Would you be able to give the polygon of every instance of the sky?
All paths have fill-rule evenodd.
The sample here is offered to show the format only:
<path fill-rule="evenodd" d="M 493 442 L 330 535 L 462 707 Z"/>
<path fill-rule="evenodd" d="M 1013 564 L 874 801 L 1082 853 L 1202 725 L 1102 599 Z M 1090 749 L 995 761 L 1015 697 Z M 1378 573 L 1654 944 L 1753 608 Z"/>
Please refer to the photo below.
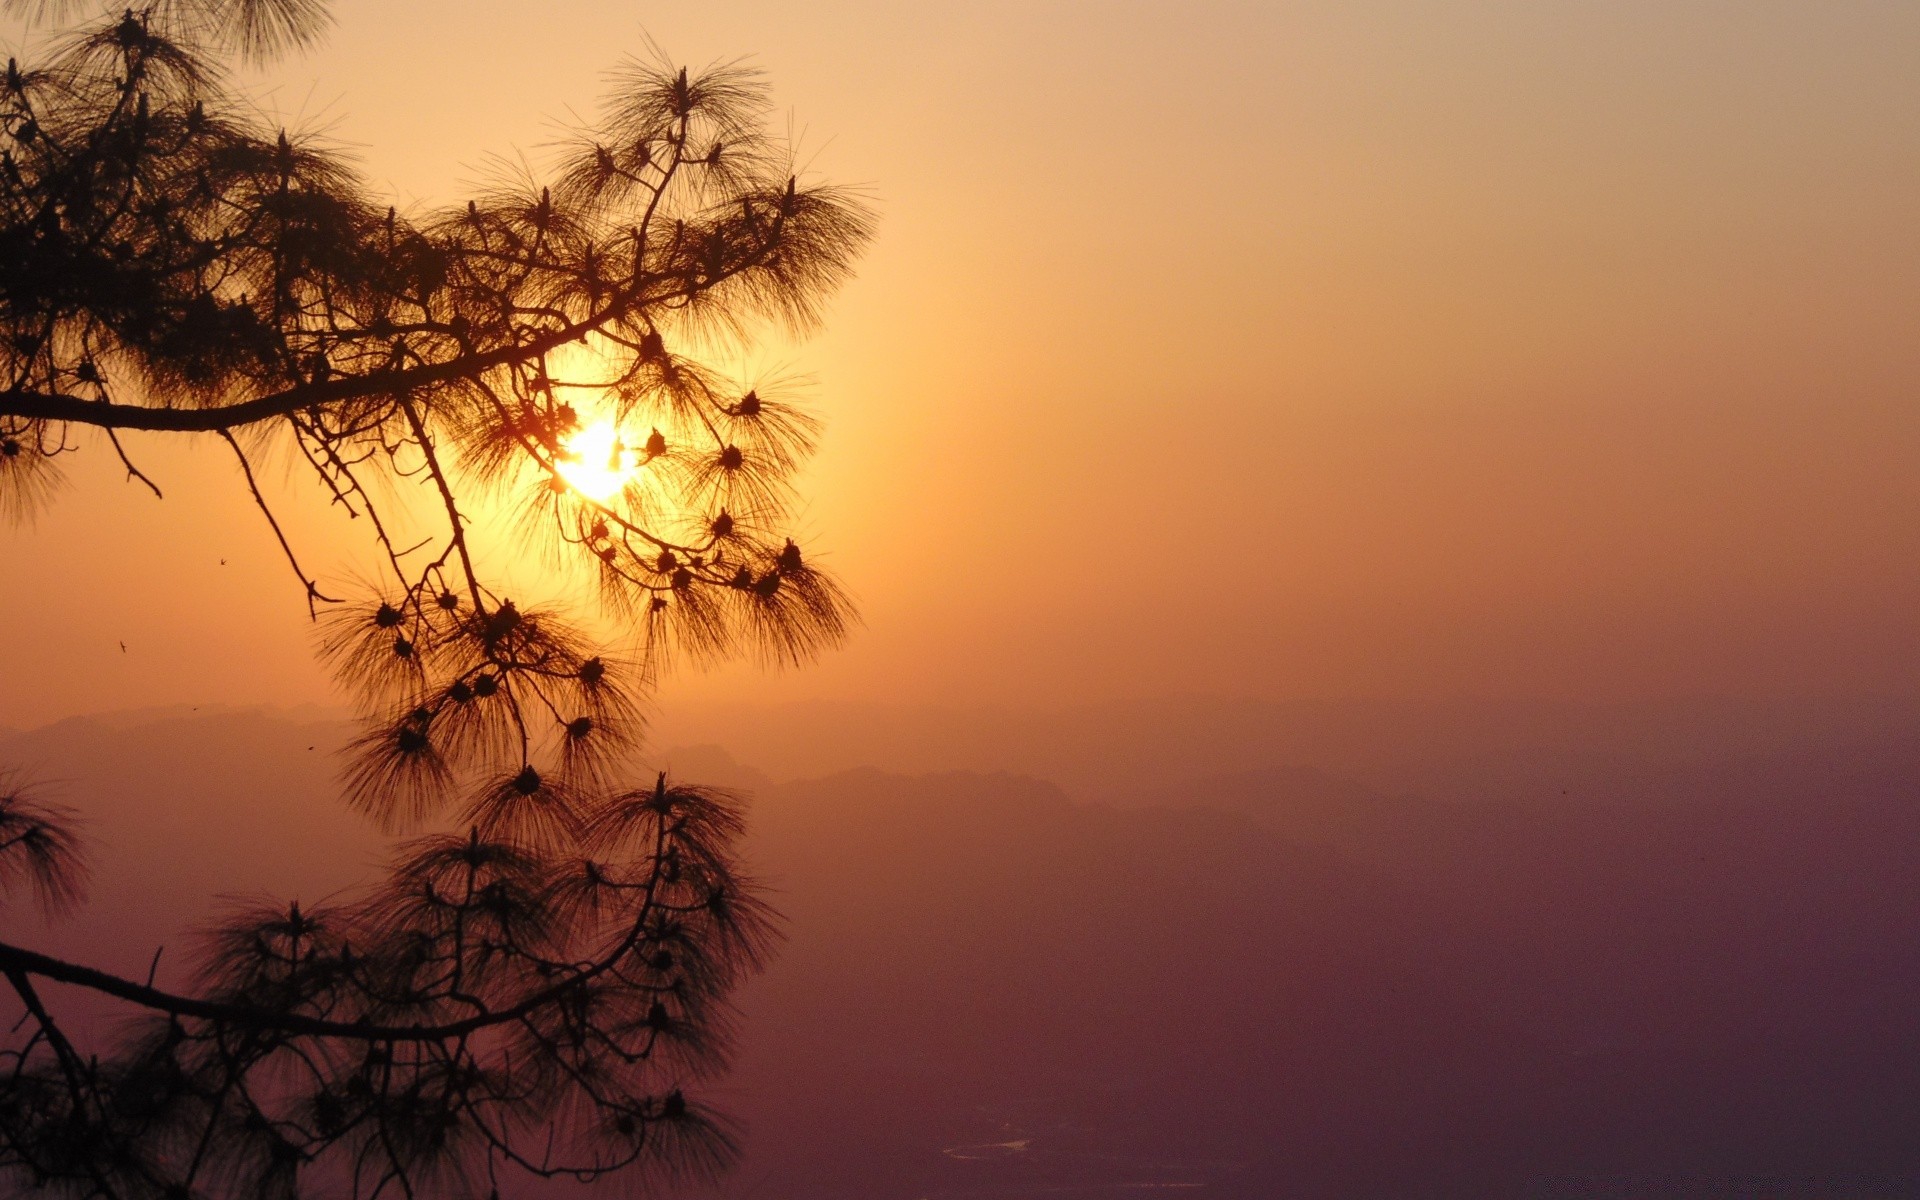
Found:
<path fill-rule="evenodd" d="M 862 187 L 880 214 L 876 241 L 814 338 L 766 346 L 762 361 L 811 374 L 827 438 L 807 481 L 804 526 L 859 600 L 865 623 L 848 645 L 803 670 L 770 675 L 745 666 L 668 680 L 662 703 L 730 698 L 1043 706 L 1172 693 L 1251 698 L 1500 696 L 1639 701 L 1690 695 L 1837 697 L 1911 694 L 1920 671 L 1920 336 L 1920 73 L 1920 6 L 1895 2 L 1121 3 L 504 3 L 344 0 L 327 44 L 255 81 L 261 105 L 352 150 L 373 188 L 408 208 L 462 201 L 490 155 L 539 152 L 599 95 L 599 73 L 653 42 L 692 65 L 744 55 L 761 68 L 814 176 Z M 328 703 L 338 699 L 313 656 L 302 596 L 219 444 L 182 445 L 155 434 L 128 444 L 167 498 L 128 484 L 104 446 L 85 455 L 67 492 L 32 528 L 0 531 L 0 628 L 9 629 L 0 724 L 28 727 L 80 712 L 169 703 Z M 308 564 L 337 577 L 353 568 L 361 531 L 323 515 L 295 515 Z"/>

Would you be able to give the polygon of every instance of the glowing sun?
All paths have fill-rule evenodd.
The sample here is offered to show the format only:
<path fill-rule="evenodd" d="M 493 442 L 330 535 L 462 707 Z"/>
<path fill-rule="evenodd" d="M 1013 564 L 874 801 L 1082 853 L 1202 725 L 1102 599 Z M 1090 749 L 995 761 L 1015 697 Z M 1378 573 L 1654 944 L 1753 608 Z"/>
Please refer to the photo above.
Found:
<path fill-rule="evenodd" d="M 591 500 L 604 503 L 619 494 L 638 469 L 638 452 L 623 441 L 613 423 L 603 419 L 584 426 L 563 442 L 564 455 L 556 464 L 559 475 L 573 488 Z"/>

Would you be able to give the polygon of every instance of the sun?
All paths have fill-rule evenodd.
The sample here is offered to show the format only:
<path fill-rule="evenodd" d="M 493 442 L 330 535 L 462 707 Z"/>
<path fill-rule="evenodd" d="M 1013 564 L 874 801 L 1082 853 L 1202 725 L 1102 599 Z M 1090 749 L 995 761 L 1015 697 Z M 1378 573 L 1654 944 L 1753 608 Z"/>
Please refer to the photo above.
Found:
<path fill-rule="evenodd" d="M 619 494 L 638 469 L 638 452 L 624 442 L 612 421 L 603 419 L 584 426 L 562 441 L 563 456 L 556 463 L 557 470 L 566 483 L 588 499 L 604 504 Z"/>

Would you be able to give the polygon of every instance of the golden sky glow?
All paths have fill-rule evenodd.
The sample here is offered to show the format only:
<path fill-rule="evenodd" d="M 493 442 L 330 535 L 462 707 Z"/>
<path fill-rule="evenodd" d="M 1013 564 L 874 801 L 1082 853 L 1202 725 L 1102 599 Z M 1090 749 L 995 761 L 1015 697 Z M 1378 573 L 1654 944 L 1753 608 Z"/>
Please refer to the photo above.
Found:
<path fill-rule="evenodd" d="M 704 4 L 512 6 L 348 0 L 327 47 L 268 82 L 268 106 L 331 131 L 400 202 L 460 199 L 491 153 L 540 153 L 567 112 L 592 109 L 600 71 L 647 34 L 694 64 L 749 53 L 767 70 L 811 169 L 869 189 L 882 213 L 877 243 L 813 340 L 768 345 L 759 360 L 813 374 L 827 426 L 802 524 L 861 602 L 866 626 L 848 648 L 809 670 L 768 678 L 743 668 L 671 685 L 682 694 L 1022 703 L 1173 691 L 1257 696 L 1831 694 L 1907 691 L 1920 676 L 1920 342 L 1910 327 L 1920 304 L 1920 5 L 1885 3 L 1260 3 Z M 305 606 L 215 448 L 170 452 L 140 438 L 169 497 L 163 504 L 124 483 L 109 453 L 75 466 L 77 485 L 34 533 L 10 534 L 0 618 L 47 633 L 21 650 L 0 723 L 112 705 L 198 699 L 325 699 L 331 693 L 298 631 Z M 325 511 L 295 520 L 346 547 L 360 531 Z"/>

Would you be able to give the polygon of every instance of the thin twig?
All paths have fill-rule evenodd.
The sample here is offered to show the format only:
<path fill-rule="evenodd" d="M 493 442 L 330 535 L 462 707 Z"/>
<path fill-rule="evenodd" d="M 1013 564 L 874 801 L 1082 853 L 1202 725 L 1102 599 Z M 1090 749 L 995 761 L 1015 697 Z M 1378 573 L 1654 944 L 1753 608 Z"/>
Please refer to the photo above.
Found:
<path fill-rule="evenodd" d="M 257 507 L 264 515 L 272 528 L 289 564 L 305 587 L 310 617 L 318 615 L 314 602 L 340 603 L 338 599 L 320 592 L 315 581 L 303 571 L 280 525 L 260 491 L 249 461 L 236 440 L 228 430 L 222 429 L 217 431 L 232 449 L 241 465 L 246 481 Z"/>
<path fill-rule="evenodd" d="M 164 499 L 161 489 L 145 474 L 133 464 L 112 427 L 104 427 L 111 443 L 128 473 L 128 480 L 136 480 L 148 487 L 157 498 Z"/>

